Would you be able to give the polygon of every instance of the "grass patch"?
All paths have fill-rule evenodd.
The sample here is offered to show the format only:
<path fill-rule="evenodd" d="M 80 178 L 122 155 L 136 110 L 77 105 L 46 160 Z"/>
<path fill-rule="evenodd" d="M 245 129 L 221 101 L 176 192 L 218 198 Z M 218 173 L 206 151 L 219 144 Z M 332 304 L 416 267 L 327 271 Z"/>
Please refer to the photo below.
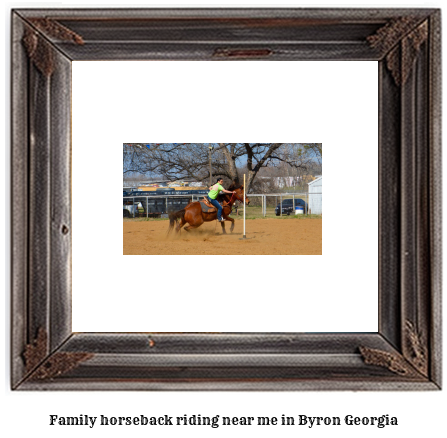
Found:
<path fill-rule="evenodd" d="M 259 216 L 249 215 L 247 212 L 246 216 L 246 220 L 263 219 L 270 219 L 291 220 L 295 220 L 318 219 L 322 219 L 322 215 L 311 214 L 307 215 L 299 214 L 301 215 L 294 215 L 286 216 L 288 215 L 279 216 L 273 215 Z M 241 220 L 243 219 L 243 215 L 238 216 L 234 216 L 232 215 L 231 217 L 236 220 Z"/>
<path fill-rule="evenodd" d="M 275 212 L 275 207 L 271 207 L 267 206 L 266 211 L 266 216 L 263 215 L 262 206 L 246 206 L 246 219 L 263 219 L 267 218 L 286 219 L 291 219 L 318 218 L 322 219 L 322 215 L 318 215 L 310 214 L 308 215 L 304 214 L 300 214 L 296 215 L 292 213 L 289 215 L 285 214 L 277 216 Z M 236 214 L 233 210 L 231 217 L 237 220 L 243 217 L 243 208 L 239 208 L 239 216 L 236 216 Z"/>

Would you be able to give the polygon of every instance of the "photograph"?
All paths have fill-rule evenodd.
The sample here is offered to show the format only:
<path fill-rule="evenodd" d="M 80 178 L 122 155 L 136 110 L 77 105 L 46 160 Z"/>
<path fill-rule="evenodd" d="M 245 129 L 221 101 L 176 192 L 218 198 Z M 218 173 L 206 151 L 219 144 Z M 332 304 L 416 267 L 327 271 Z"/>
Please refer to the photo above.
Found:
<path fill-rule="evenodd" d="M 123 255 L 163 254 L 182 255 L 220 254 L 225 255 L 322 255 L 322 143 L 123 143 Z"/>

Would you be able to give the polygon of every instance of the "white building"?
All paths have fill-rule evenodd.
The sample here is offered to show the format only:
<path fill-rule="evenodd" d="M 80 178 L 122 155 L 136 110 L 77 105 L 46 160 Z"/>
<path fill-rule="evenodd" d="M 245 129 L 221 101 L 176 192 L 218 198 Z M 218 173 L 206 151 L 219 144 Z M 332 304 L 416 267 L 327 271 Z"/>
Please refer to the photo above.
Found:
<path fill-rule="evenodd" d="M 299 176 L 284 176 L 282 177 L 275 177 L 274 179 L 277 187 L 280 188 L 289 187 L 293 187 L 299 184 L 300 183 L 302 178 Z"/>
<path fill-rule="evenodd" d="M 308 184 L 309 200 L 309 213 L 314 214 L 322 214 L 322 175 Z"/>

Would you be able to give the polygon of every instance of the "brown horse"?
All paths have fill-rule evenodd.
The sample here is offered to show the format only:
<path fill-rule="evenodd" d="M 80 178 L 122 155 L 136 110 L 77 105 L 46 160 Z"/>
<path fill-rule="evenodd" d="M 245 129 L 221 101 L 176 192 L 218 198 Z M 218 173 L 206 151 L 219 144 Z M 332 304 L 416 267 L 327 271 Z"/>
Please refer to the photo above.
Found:
<path fill-rule="evenodd" d="M 184 228 L 187 231 L 197 228 L 205 222 L 209 222 L 217 219 L 217 211 L 209 213 L 203 212 L 200 203 L 196 201 L 190 203 L 182 210 L 175 212 L 171 212 L 169 215 L 170 222 L 168 230 L 168 235 L 176 224 L 176 232 L 179 232 L 186 223 L 190 224 Z M 234 225 L 234 219 L 229 216 L 235 201 L 245 202 L 243 200 L 244 193 L 243 186 L 235 189 L 234 184 L 227 190 L 236 192 L 232 194 L 225 194 L 219 195 L 218 201 L 223 205 L 222 216 L 224 219 L 232 222 L 230 230 L 233 233 Z M 223 220 L 221 223 L 223 234 L 226 234 L 225 223 Z M 245 201 L 248 206 L 249 202 L 249 199 L 245 196 Z"/>

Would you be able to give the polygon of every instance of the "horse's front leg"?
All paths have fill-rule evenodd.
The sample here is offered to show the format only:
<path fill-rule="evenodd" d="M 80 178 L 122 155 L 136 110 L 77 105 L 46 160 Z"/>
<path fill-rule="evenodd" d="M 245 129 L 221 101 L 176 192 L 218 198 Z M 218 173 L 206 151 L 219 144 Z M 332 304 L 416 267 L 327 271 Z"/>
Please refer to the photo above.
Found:
<path fill-rule="evenodd" d="M 233 218 L 227 217 L 226 220 L 231 221 L 231 223 L 230 232 L 233 232 L 235 224 L 235 222 Z"/>
<path fill-rule="evenodd" d="M 231 214 L 231 209 L 228 213 L 228 214 L 225 212 L 223 212 L 223 218 L 227 221 L 231 221 L 232 224 L 231 225 L 230 232 L 233 232 L 234 226 L 234 219 L 230 217 L 229 216 L 230 212 Z M 223 234 L 227 234 L 226 233 L 224 222 L 221 222 L 223 233 Z"/>

